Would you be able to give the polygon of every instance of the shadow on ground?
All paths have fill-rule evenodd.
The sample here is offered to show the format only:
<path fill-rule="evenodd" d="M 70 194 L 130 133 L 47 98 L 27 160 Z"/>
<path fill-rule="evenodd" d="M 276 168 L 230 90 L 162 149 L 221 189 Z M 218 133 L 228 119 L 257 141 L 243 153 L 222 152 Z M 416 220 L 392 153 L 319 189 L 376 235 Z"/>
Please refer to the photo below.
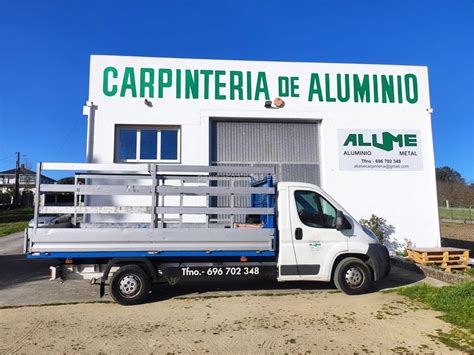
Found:
<path fill-rule="evenodd" d="M 469 249 L 471 257 L 474 257 L 474 242 L 465 240 L 453 239 L 445 237 L 442 237 L 441 242 L 442 246 L 445 247 L 452 247 L 465 249 Z"/>
<path fill-rule="evenodd" d="M 286 294 L 316 292 L 323 291 L 338 292 L 333 283 L 303 281 L 285 282 L 281 283 L 271 279 L 248 280 L 228 279 L 216 281 L 198 282 L 187 281 L 174 285 L 164 284 L 158 284 L 154 286 L 149 302 L 155 302 L 178 297 L 209 297 L 238 295 L 243 293 L 258 294 Z M 396 267 L 392 267 L 390 274 L 383 280 L 375 283 L 372 292 L 410 285 L 425 279 L 424 275 L 411 272 L 407 270 Z"/>
<path fill-rule="evenodd" d="M 17 254 L 13 255 L 0 255 L 0 290 L 11 287 L 14 287 L 24 283 L 42 280 L 48 280 L 50 272 L 49 267 L 58 264 L 58 260 L 52 259 L 45 259 L 41 260 L 37 259 L 27 259 L 24 254 Z"/>
<path fill-rule="evenodd" d="M 63 283 L 55 281 L 49 281 L 49 266 L 57 265 L 60 261 L 49 259 L 44 260 L 32 259 L 26 259 L 24 255 L 12 255 L 0 256 L 0 305 L 9 306 L 40 304 L 88 302 L 100 301 L 98 285 L 90 285 L 89 280 L 67 280 Z M 338 292 L 333 284 L 324 282 L 288 282 L 280 283 L 272 279 L 257 279 L 253 280 L 236 278 L 232 279 L 207 280 L 181 282 L 175 285 L 161 283 L 154 286 L 150 302 L 154 302 L 179 297 L 200 297 L 233 296 L 247 294 L 286 294 L 320 292 Z M 391 288 L 410 285 L 423 279 L 423 275 L 415 273 L 392 266 L 392 270 L 386 279 L 376 283 L 373 292 Z M 103 300 L 109 300 L 108 296 Z"/>

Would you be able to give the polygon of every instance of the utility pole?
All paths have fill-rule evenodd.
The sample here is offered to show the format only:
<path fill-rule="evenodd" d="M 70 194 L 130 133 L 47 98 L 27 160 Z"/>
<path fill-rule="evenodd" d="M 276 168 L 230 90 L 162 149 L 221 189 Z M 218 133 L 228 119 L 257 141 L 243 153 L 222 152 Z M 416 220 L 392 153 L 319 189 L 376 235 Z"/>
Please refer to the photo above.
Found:
<path fill-rule="evenodd" d="M 17 157 L 16 160 L 15 179 L 14 193 L 14 197 L 13 201 L 14 207 L 17 207 L 20 203 L 19 185 L 20 171 L 20 152 L 16 152 Z"/>

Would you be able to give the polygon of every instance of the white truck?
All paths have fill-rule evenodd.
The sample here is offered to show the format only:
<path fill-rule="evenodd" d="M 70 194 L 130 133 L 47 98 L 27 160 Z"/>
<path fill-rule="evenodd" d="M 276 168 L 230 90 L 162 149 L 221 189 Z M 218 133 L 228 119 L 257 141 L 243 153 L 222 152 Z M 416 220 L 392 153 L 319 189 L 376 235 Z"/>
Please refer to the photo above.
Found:
<path fill-rule="evenodd" d="M 38 163 L 34 223 L 26 230 L 24 248 L 28 258 L 47 258 L 58 259 L 70 268 L 74 265 L 92 268 L 100 280 L 100 296 L 104 296 L 106 283 L 113 299 L 123 305 L 137 304 L 145 301 L 152 289 L 152 284 L 165 281 L 173 284 L 183 279 L 212 278 L 218 277 L 241 278 L 273 277 L 279 281 L 333 281 L 340 290 L 348 294 L 360 294 L 368 291 L 373 282 L 384 278 L 391 268 L 388 251 L 367 228 L 363 227 L 336 201 L 319 187 L 311 184 L 295 182 L 278 182 L 275 187 L 272 168 L 251 166 L 198 166 L 143 164 L 98 164 Z M 40 176 L 44 170 L 76 170 L 74 185 L 41 184 Z M 72 223 L 66 228 L 41 227 L 37 224 L 42 215 L 70 214 Z M 47 206 L 40 195 L 60 192 L 74 194 L 74 206 Z"/>

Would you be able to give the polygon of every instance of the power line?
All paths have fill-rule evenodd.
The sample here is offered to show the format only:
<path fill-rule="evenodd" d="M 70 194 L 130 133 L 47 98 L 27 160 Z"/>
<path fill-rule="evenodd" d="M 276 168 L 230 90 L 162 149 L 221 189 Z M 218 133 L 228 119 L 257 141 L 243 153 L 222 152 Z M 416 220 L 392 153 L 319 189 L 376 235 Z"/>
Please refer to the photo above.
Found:
<path fill-rule="evenodd" d="M 5 157 L 0 159 L 0 162 L 5 160 L 10 159 L 14 156 L 15 156 L 15 154 L 11 154 Z"/>

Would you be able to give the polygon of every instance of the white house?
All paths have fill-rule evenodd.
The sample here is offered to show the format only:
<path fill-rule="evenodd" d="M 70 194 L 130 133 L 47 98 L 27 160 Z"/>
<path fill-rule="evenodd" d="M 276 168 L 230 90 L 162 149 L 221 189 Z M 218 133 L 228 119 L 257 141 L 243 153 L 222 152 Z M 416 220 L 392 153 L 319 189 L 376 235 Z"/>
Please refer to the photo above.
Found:
<path fill-rule="evenodd" d="M 29 190 L 34 191 L 35 184 L 36 178 L 36 172 L 33 171 L 27 168 L 23 165 L 19 169 L 19 191 Z M 6 193 L 9 189 L 11 190 L 14 188 L 16 179 L 16 169 L 9 169 L 11 170 L 1 171 L 0 174 L 0 193 Z M 57 181 L 41 174 L 41 184 L 52 184 Z"/>

